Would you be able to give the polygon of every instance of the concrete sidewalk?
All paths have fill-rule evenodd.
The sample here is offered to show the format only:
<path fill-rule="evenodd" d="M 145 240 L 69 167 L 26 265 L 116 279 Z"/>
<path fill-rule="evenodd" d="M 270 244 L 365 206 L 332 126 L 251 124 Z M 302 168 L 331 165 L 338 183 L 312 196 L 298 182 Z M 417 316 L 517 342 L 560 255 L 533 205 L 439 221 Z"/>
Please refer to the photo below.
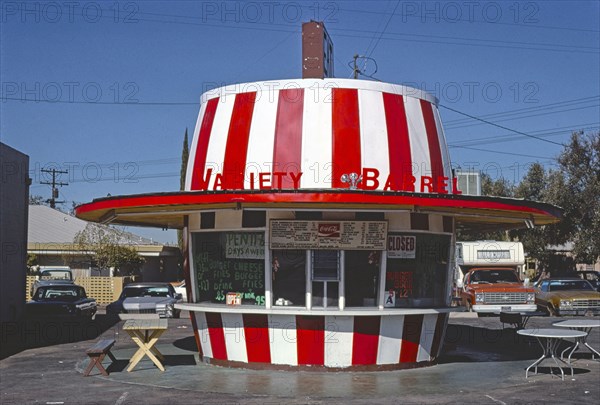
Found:
<path fill-rule="evenodd" d="M 574 376 L 567 375 L 564 381 L 548 372 L 551 361 L 542 364 L 541 373 L 525 380 L 525 368 L 541 355 L 541 349 L 536 341 L 528 341 L 515 334 L 513 329 L 503 329 L 497 317 L 477 318 L 469 314 L 458 314 L 451 317 L 443 353 L 437 366 L 418 369 L 380 372 L 264 371 L 224 368 L 205 364 L 199 361 L 189 319 L 169 320 L 169 331 L 163 335 L 158 347 L 165 356 L 166 372 L 161 372 L 148 360 L 143 360 L 131 373 L 125 370 L 135 347 L 129 336 L 122 331 L 122 322 L 103 332 L 103 336 L 117 338 L 113 352 L 118 360 L 109 367 L 110 376 L 104 377 L 97 372 L 86 378 L 81 375 L 88 362 L 85 351 L 94 341 L 82 341 L 27 350 L 0 361 L 1 404 L 38 403 L 137 404 L 253 403 L 257 404 L 308 403 L 472 403 L 476 404 L 551 403 L 600 403 L 600 361 L 592 360 L 588 351 L 574 354 Z M 559 318 L 540 317 L 531 319 L 529 327 L 548 327 Z M 600 346 L 600 330 L 596 329 L 588 340 L 595 348 Z"/>

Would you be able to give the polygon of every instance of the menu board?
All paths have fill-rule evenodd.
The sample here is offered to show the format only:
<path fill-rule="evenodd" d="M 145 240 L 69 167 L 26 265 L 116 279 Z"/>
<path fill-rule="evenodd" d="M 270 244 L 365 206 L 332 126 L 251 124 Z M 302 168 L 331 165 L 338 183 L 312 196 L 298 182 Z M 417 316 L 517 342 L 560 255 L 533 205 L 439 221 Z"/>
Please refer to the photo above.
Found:
<path fill-rule="evenodd" d="M 271 220 L 269 226 L 271 249 L 329 249 L 352 250 L 386 250 L 387 226 L 387 221 L 306 221 L 284 220 Z"/>
<path fill-rule="evenodd" d="M 262 246 L 262 257 L 260 257 L 260 243 L 264 243 L 264 233 L 257 233 L 209 232 L 211 233 L 196 233 L 192 235 L 193 257 L 193 262 L 196 278 L 199 302 L 207 301 L 226 304 L 227 293 L 238 293 L 241 298 L 241 303 L 245 305 L 265 305 L 264 266 L 264 246 Z M 232 247 L 238 247 L 238 251 L 232 251 Z"/>

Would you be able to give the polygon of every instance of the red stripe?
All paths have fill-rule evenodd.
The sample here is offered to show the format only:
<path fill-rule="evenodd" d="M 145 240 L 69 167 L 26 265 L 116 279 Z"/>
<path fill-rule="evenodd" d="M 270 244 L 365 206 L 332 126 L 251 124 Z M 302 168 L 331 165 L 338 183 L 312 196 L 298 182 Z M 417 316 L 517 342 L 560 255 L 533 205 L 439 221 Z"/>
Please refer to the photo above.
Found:
<path fill-rule="evenodd" d="M 431 172 L 432 179 L 437 179 L 444 176 L 443 162 L 440 144 L 435 119 L 433 113 L 432 107 L 430 102 L 421 99 L 420 102 L 426 129 L 429 151 L 430 156 Z M 433 188 L 434 192 L 438 192 L 438 185 L 437 181 L 433 181 Z"/>
<path fill-rule="evenodd" d="M 354 316 L 354 328 L 352 354 L 352 365 L 359 365 L 376 364 L 380 329 L 380 316 Z"/>
<path fill-rule="evenodd" d="M 341 175 L 346 174 L 355 173 L 360 174 L 362 170 L 361 167 L 361 145 L 359 121 L 358 90 L 354 89 L 350 89 L 332 88 L 332 95 L 333 104 L 332 109 L 332 188 L 347 188 L 349 184 L 341 182 Z M 317 144 L 312 147 L 319 147 Z"/>
<path fill-rule="evenodd" d="M 209 142 L 211 132 L 219 100 L 219 98 L 213 98 L 207 102 L 205 111 L 200 129 L 198 135 L 198 140 L 195 155 L 194 164 L 192 172 L 191 190 L 197 190 L 201 189 L 200 184 L 204 175 Z"/>
<path fill-rule="evenodd" d="M 275 132 L 273 160 L 273 171 L 300 173 L 301 171 L 301 164 L 303 113 L 304 89 L 287 89 L 279 91 L 278 105 Z M 290 176 L 284 176 L 281 188 L 293 188 L 294 184 Z"/>
<path fill-rule="evenodd" d="M 208 331 L 211 344 L 213 358 L 216 359 L 227 360 L 227 353 L 222 321 L 220 313 L 216 313 L 206 312 L 205 314 L 207 322 Z"/>
<path fill-rule="evenodd" d="M 486 210 L 497 210 L 509 213 L 515 213 L 514 219 L 524 218 L 522 213 L 527 213 L 541 215 L 545 219 L 562 217 L 562 211 L 556 207 L 548 204 L 535 202 L 485 197 L 462 197 L 454 195 L 435 195 L 425 196 L 416 194 L 408 195 L 387 195 L 379 193 L 366 193 L 361 191 L 354 193 L 333 192 L 261 193 L 206 193 L 202 192 L 190 193 L 163 193 L 152 195 L 143 195 L 121 196 L 102 199 L 76 207 L 76 214 L 79 218 L 98 222 L 102 216 L 106 215 L 111 210 L 119 210 L 126 208 L 153 211 L 157 208 L 168 207 L 174 216 L 184 214 L 177 214 L 176 208 L 181 207 L 188 209 L 202 209 L 202 205 L 217 204 L 231 204 L 235 206 L 235 202 L 242 200 L 246 203 L 268 204 L 279 203 L 291 204 L 298 203 L 341 204 L 394 205 L 398 210 L 401 206 L 408 207 L 415 205 L 452 209 L 461 212 L 465 209 Z"/>
<path fill-rule="evenodd" d="M 416 362 L 418 350 L 420 345 L 420 339 L 424 315 L 406 315 L 404 322 L 400 356 L 399 362 L 402 363 L 407 362 L 412 363 Z"/>
<path fill-rule="evenodd" d="M 258 314 L 242 314 L 244 327 L 244 336 L 246 344 L 248 362 L 269 363 L 271 362 L 269 338 L 268 319 L 268 315 Z"/>
<path fill-rule="evenodd" d="M 390 172 L 399 188 L 403 184 L 405 175 L 413 175 L 412 170 L 411 146 L 404 103 L 404 99 L 402 95 L 387 93 L 383 93 L 383 97 L 386 120 L 387 133 L 388 139 L 388 151 Z"/>
<path fill-rule="evenodd" d="M 442 339 L 444 334 L 446 323 L 448 318 L 448 314 L 439 313 L 437 319 L 434 337 L 430 353 L 430 358 L 434 359 L 438 357 L 440 353 L 439 353 L 442 346 Z"/>
<path fill-rule="evenodd" d="M 324 331 L 324 316 L 312 316 L 296 315 L 297 342 L 297 357 L 299 365 L 324 365 L 325 336 Z"/>
<path fill-rule="evenodd" d="M 255 102 L 256 92 L 250 92 L 237 94 L 235 99 L 228 134 L 223 165 L 223 182 L 222 184 L 224 189 L 243 189 L 244 185 L 244 179 L 250 130 Z"/>

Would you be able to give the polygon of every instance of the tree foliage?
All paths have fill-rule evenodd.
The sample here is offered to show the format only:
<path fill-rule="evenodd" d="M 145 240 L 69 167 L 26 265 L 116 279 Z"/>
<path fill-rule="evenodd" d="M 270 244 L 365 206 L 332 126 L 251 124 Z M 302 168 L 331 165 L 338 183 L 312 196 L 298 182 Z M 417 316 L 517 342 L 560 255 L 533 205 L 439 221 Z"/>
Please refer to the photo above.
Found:
<path fill-rule="evenodd" d="M 507 234 L 503 232 L 462 232 L 458 236 L 459 240 L 491 239 L 502 240 L 508 239 L 521 241 L 527 254 L 541 262 L 543 267 L 552 269 L 551 263 L 556 263 L 554 253 L 548 247 L 572 243 L 572 253 L 576 263 L 595 263 L 600 257 L 600 133 L 586 134 L 577 132 L 572 134 L 571 139 L 557 158 L 557 170 L 547 170 L 539 163 L 533 163 L 519 184 L 514 186 L 502 178 L 495 180 L 486 175 L 482 175 L 482 194 L 489 196 L 512 197 L 549 203 L 559 206 L 564 210 L 562 220 L 555 224 L 529 229 L 514 230 Z M 568 269 L 555 269 L 561 272 Z"/>
<path fill-rule="evenodd" d="M 74 242 L 82 252 L 86 252 L 90 260 L 95 266 L 106 269 L 111 267 L 115 269 L 115 275 L 125 276 L 137 273 L 145 261 L 138 253 L 134 247 L 122 244 L 123 237 L 116 229 L 89 223 L 84 230 L 77 233 L 74 239 Z"/>
<path fill-rule="evenodd" d="M 593 263 L 600 258 L 600 132 L 593 134 L 585 135 L 580 132 L 572 135 L 570 143 L 565 148 L 558 159 L 559 168 L 564 179 L 555 179 L 556 184 L 552 192 L 552 202 L 564 208 L 565 223 L 563 232 L 573 244 L 573 253 L 579 262 Z"/>
<path fill-rule="evenodd" d="M 30 195 L 29 198 L 29 205 L 48 205 L 48 203 L 46 199 L 45 199 L 40 195 Z"/>
<path fill-rule="evenodd" d="M 562 220 L 556 224 L 525 230 L 511 231 L 512 236 L 522 241 L 529 255 L 541 261 L 545 267 L 549 267 L 552 260 L 552 252 L 548 250 L 548 246 L 563 245 L 569 243 L 573 244 L 572 253 L 576 262 L 583 263 L 595 263 L 600 256 L 600 133 L 585 135 L 581 133 L 574 133 L 557 160 L 559 169 L 546 171 L 540 164 L 533 164 L 514 192 L 516 197 L 545 202 L 562 207 L 564 211 Z"/>

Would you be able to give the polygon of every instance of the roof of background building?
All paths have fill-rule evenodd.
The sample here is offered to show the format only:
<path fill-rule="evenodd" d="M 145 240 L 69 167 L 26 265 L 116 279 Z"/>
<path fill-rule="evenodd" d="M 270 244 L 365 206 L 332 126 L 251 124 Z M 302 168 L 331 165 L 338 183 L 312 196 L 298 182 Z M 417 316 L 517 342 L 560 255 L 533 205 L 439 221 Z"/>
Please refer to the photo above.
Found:
<path fill-rule="evenodd" d="M 44 205 L 29 205 L 28 238 L 28 243 L 46 244 L 51 243 L 69 244 L 73 243 L 75 236 L 89 226 L 102 228 L 118 235 L 120 244 L 133 245 L 161 245 L 152 240 L 135 234 L 110 227 L 105 225 L 92 223 L 75 217 L 68 214 Z"/>

